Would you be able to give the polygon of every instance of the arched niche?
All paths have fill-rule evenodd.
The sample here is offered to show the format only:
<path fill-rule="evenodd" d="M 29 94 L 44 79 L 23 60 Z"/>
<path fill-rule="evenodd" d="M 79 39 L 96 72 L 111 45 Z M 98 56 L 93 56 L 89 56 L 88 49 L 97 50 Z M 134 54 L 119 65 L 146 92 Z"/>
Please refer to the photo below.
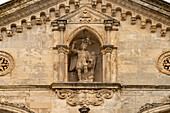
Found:
<path fill-rule="evenodd" d="M 96 58 L 96 62 L 94 71 L 94 75 L 93 82 L 101 82 L 103 81 L 102 72 L 103 74 L 102 65 L 102 57 L 101 50 L 100 50 L 102 46 L 102 40 L 98 40 L 101 38 L 97 36 L 96 33 L 95 33 L 90 29 L 87 28 L 89 27 L 84 27 L 84 28 L 75 33 L 72 34 L 74 34 L 72 38 L 72 40 L 70 40 L 69 47 L 72 48 L 73 42 L 76 42 L 75 47 L 77 50 L 81 50 L 80 44 L 81 46 L 82 40 L 83 40 L 87 38 L 89 39 L 90 43 L 90 45 L 89 43 L 86 50 L 90 53 L 95 52 Z M 76 69 L 70 71 L 70 65 L 72 58 L 72 51 L 70 51 L 68 55 L 68 81 L 71 82 L 78 82 L 79 80 L 78 75 Z"/>
<path fill-rule="evenodd" d="M 87 30 L 91 32 L 92 34 L 93 32 L 93 34 L 98 41 L 101 45 L 102 47 L 106 42 L 104 37 L 103 37 L 94 29 L 93 28 L 86 25 L 82 25 L 84 26 L 79 27 L 72 32 L 69 36 L 65 38 L 66 40 L 64 42 L 68 47 L 72 41 L 76 36 L 78 33 L 84 30 Z"/>

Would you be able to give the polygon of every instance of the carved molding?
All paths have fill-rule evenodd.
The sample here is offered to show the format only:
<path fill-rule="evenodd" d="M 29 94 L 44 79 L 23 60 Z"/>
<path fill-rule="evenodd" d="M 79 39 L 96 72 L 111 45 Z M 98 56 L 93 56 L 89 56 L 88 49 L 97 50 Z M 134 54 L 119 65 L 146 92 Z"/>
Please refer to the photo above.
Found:
<path fill-rule="evenodd" d="M 14 60 L 12 56 L 8 53 L 3 51 L 0 51 L 0 76 L 3 75 L 5 75 L 9 73 L 13 70 L 14 66 Z"/>
<path fill-rule="evenodd" d="M 69 52 L 69 48 L 65 45 L 55 45 L 57 46 L 52 49 L 57 49 L 58 51 L 58 53 L 63 53 L 67 55 Z"/>
<path fill-rule="evenodd" d="M 112 98 L 114 91 L 115 90 L 107 89 L 95 90 L 91 89 L 93 90 L 87 89 L 78 90 L 64 89 L 57 89 L 56 91 L 59 98 L 62 99 L 66 99 L 67 104 L 72 105 L 70 106 L 85 105 L 89 105 L 98 106 L 104 103 L 104 99 L 108 99 Z"/>
<path fill-rule="evenodd" d="M 161 103 L 147 103 L 143 106 L 141 106 L 140 111 L 137 113 L 156 113 L 161 112 L 158 110 L 167 110 L 165 109 L 170 107 L 170 96 L 166 97 L 165 97 Z M 164 107 L 162 109 L 162 106 L 166 106 Z M 157 108 L 159 109 L 156 109 Z"/>
<path fill-rule="evenodd" d="M 105 99 L 111 99 L 116 91 L 120 89 L 121 87 L 122 86 L 118 83 L 77 83 L 72 82 L 68 83 L 55 83 L 51 84 L 51 88 L 56 91 L 58 98 L 62 99 L 66 99 L 66 103 L 69 105 L 74 106 L 80 105 L 81 106 L 87 106 L 89 105 L 98 106 L 102 104 L 103 104 Z"/>
<path fill-rule="evenodd" d="M 159 71 L 165 74 L 170 75 L 170 51 L 167 51 L 162 54 L 160 56 L 157 61 L 157 64 L 156 65 Z"/>
<path fill-rule="evenodd" d="M 101 47 L 101 52 L 103 55 L 107 53 L 112 53 L 113 50 L 118 48 L 113 46 L 115 45 L 103 45 L 102 49 Z"/>
<path fill-rule="evenodd" d="M 18 108 L 20 112 L 18 113 L 22 112 L 23 113 L 35 113 L 32 111 L 30 111 L 28 107 L 26 107 L 28 106 L 23 103 L 11 103 L 6 100 L 6 98 L 0 97 L 0 108 L 3 107 L 7 108 L 4 110 L 8 110 L 8 107 L 7 106 L 14 108 L 16 111 L 16 108 Z M 24 111 L 21 111 L 22 110 Z"/>

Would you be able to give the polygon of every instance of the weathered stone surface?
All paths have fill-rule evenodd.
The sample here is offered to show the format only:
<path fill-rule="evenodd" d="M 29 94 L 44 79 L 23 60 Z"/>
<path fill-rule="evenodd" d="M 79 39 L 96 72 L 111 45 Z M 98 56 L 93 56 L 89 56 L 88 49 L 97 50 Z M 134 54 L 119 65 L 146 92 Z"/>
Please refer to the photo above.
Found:
<path fill-rule="evenodd" d="M 148 0 L 127 1 L 123 0 L 104 0 L 100 1 L 96 0 L 89 1 L 85 0 L 78 1 L 64 0 L 24 0 L 22 1 L 12 1 L 0 6 L 0 27 L 1 31 L 0 36 L 0 55 L 4 55 L 0 58 L 0 72 L 6 73 L 0 76 L 0 112 L 5 109 L 10 112 L 29 113 L 75 113 L 84 112 L 79 108 L 90 108 L 89 113 L 152 113 L 165 111 L 168 113 L 170 89 L 170 61 L 169 57 L 170 52 L 169 13 L 169 4 L 161 0 L 155 0 L 155 2 Z M 81 48 L 82 41 L 86 38 L 91 40 L 86 50 Z M 81 68 L 73 68 L 69 70 L 71 64 L 70 62 L 75 60 L 80 60 L 76 62 Z M 91 72 L 92 78 L 85 77 L 86 81 L 77 75 L 85 76 L 87 70 Z M 83 54 L 74 54 L 75 59 L 72 58 L 74 48 L 75 49 L 82 52 Z M 83 53 L 91 54 L 93 50 L 95 53 L 95 60 L 89 58 L 93 55 L 87 55 Z M 4 52 L 12 56 L 13 60 L 9 61 L 7 56 L 1 53 Z M 85 66 L 91 63 L 95 61 L 91 69 Z M 74 40 L 77 43 L 73 46 Z M 13 67 L 8 72 L 10 66 Z M 77 73 L 81 70 L 81 74 Z"/>

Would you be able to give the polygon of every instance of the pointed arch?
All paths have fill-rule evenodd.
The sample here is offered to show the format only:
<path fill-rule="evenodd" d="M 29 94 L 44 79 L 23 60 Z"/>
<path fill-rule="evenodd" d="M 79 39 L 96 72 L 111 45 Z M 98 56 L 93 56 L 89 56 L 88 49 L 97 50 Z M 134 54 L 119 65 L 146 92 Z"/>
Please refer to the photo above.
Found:
<path fill-rule="evenodd" d="M 80 32 L 84 30 L 86 30 L 94 34 L 100 43 L 100 44 L 102 47 L 105 43 L 104 37 L 103 37 L 94 29 L 90 27 L 85 25 L 86 26 L 82 26 L 73 31 L 70 35 L 69 34 L 67 38 L 66 36 L 66 40 L 64 42 L 68 47 L 69 45 L 75 36 Z"/>

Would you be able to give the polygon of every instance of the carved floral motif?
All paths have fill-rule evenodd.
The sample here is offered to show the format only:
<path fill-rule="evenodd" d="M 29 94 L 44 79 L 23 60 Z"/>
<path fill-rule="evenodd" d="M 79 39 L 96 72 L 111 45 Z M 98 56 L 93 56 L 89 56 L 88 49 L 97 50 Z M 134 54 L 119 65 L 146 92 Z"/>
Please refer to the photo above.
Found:
<path fill-rule="evenodd" d="M 104 103 L 104 99 L 108 99 L 112 98 L 114 90 L 105 89 L 99 90 L 89 90 L 87 89 L 79 90 L 63 89 L 59 90 L 61 89 L 57 89 L 56 91 L 59 98 L 62 99 L 66 99 L 67 103 L 68 104 L 72 106 L 74 106 L 81 105 L 81 106 L 85 105 L 89 105 L 98 106 Z"/>

